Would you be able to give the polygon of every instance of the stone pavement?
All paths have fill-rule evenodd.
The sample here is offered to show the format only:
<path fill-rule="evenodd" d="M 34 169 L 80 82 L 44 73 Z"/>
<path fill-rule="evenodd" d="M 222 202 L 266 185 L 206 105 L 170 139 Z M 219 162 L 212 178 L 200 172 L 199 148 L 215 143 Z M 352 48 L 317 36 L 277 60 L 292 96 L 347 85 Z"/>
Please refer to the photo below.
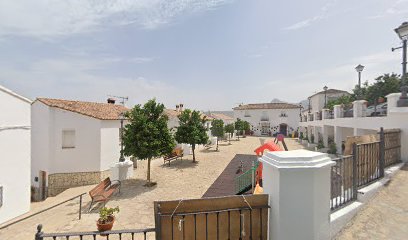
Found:
<path fill-rule="evenodd" d="M 338 235 L 335 239 L 342 240 L 363 240 L 370 239 L 404 240 L 408 239 L 408 165 L 405 165 L 391 180 L 389 184 L 379 191 L 379 193 L 365 205 L 362 209 L 354 218 Z"/>
<path fill-rule="evenodd" d="M 157 186 L 149 188 L 143 186 L 146 177 L 147 161 L 139 161 L 133 179 L 128 180 L 123 183 L 121 193 L 112 198 L 106 205 L 110 207 L 120 207 L 113 229 L 133 229 L 154 227 L 154 217 L 153 202 L 157 200 L 170 200 L 194 198 L 201 198 L 206 191 L 234 157 L 237 154 L 254 154 L 253 150 L 260 145 L 260 139 L 256 137 L 249 137 L 233 142 L 230 146 L 227 142 L 220 142 L 220 151 L 200 149 L 196 150 L 197 165 L 191 162 L 192 155 L 181 160 L 172 161 L 171 166 L 164 165 L 162 159 L 152 160 L 152 180 L 158 182 Z M 43 224 L 43 232 L 86 231 L 96 231 L 96 221 L 98 217 L 98 204 L 90 213 L 86 212 L 90 202 L 89 196 L 85 194 L 82 219 L 78 221 L 78 200 L 72 201 L 9 227 L 0 231 L 0 240 L 15 239 L 33 239 L 37 224 Z M 93 186 L 86 186 L 70 189 L 41 203 L 33 203 L 30 214 L 84 192 L 88 192 Z M 288 138 L 287 143 L 290 150 L 301 147 L 298 143 Z"/>

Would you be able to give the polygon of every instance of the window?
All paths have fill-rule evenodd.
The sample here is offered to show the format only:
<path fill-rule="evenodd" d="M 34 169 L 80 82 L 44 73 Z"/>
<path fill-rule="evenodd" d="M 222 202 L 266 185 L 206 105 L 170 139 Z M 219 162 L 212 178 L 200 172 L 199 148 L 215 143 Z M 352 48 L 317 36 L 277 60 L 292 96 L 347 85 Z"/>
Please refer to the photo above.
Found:
<path fill-rule="evenodd" d="M 68 148 L 75 148 L 75 130 L 63 130 L 62 133 L 62 147 L 63 149 Z"/>

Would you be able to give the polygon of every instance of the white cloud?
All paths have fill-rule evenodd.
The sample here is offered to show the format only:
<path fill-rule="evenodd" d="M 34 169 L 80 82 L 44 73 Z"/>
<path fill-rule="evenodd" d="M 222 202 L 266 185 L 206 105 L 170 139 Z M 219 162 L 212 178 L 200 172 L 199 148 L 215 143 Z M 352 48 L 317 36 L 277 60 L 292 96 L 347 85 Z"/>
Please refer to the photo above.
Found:
<path fill-rule="evenodd" d="M 134 24 L 144 28 L 153 29 L 170 22 L 179 15 L 200 11 L 213 9 L 232 0 L 174 0 L 170 1 L 166 0 L 72 0 L 68 1 L 52 0 L 4 0 L 0 2 L 0 36 L 9 36 L 17 35 L 44 38 L 50 38 L 78 33 L 94 31 L 114 25 Z"/>
<path fill-rule="evenodd" d="M 289 26 L 284 28 L 286 30 L 295 30 L 307 27 L 314 23 L 324 19 L 328 17 L 328 13 L 331 8 L 336 4 L 337 0 L 329 0 L 324 6 L 320 8 L 320 12 L 319 14 L 314 16 L 298 22 Z"/>
<path fill-rule="evenodd" d="M 385 73 L 400 72 L 400 65 L 401 55 L 389 51 L 384 52 L 380 52 L 358 57 L 351 59 L 349 63 L 339 65 L 329 66 L 323 69 L 292 76 L 289 78 L 276 76 L 272 78 L 275 80 L 269 81 L 266 85 L 267 88 L 278 88 L 289 82 L 296 82 L 296 84 L 288 85 L 286 91 L 278 91 L 274 96 L 281 99 L 294 102 L 302 100 L 319 90 L 326 85 L 332 88 L 347 90 L 351 90 L 357 83 L 357 74 L 354 68 L 359 64 L 363 64 L 365 68 L 362 74 L 362 81 L 370 80 L 370 82 L 375 78 Z M 291 92 L 290 99 L 287 94 L 287 92 Z"/>
<path fill-rule="evenodd" d="M 402 15 L 408 13 L 408 0 L 395 0 L 397 1 L 393 1 L 390 7 L 388 8 L 383 12 L 379 14 L 367 17 L 369 18 L 367 19 L 376 19 L 383 18 L 388 16 L 397 15 Z"/>

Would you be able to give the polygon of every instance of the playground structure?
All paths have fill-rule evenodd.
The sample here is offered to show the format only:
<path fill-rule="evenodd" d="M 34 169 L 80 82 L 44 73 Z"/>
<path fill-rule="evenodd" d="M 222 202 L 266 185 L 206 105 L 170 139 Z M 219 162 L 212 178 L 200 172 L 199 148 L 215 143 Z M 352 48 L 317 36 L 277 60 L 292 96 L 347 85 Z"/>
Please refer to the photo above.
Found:
<path fill-rule="evenodd" d="M 245 193 L 251 190 L 252 193 L 262 191 L 262 171 L 263 167 L 261 163 L 257 160 L 252 163 L 252 167 L 248 170 L 244 172 L 235 179 L 235 191 L 236 195 L 240 195 Z M 281 142 L 285 150 L 288 151 L 287 147 L 284 140 L 284 135 L 278 134 L 276 138 L 265 143 L 256 149 L 254 151 L 258 158 L 262 157 L 264 151 L 282 151 L 282 150 L 278 143 Z"/>

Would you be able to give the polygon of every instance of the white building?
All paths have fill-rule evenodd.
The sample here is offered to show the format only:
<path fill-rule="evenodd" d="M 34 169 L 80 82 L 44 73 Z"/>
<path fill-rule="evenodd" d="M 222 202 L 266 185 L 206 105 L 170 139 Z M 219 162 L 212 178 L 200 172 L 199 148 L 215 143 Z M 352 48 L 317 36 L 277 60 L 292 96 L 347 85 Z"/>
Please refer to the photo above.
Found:
<path fill-rule="evenodd" d="M 32 128 L 32 158 L 31 183 L 36 191 L 36 199 L 43 199 L 47 196 L 53 196 L 71 187 L 98 183 L 102 179 L 108 176 L 110 167 L 117 162 L 120 156 L 120 114 L 129 110 L 121 105 L 109 103 L 100 103 L 41 98 L 37 98 L 32 105 L 32 114 L 31 118 Z"/>
<path fill-rule="evenodd" d="M 344 110 L 341 105 L 334 106 L 334 115 L 329 114 L 328 110 L 324 110 L 321 119 L 316 117 L 319 113 L 314 113 L 314 117 L 309 117 L 300 123 L 300 131 L 303 132 L 303 135 L 308 137 L 311 143 L 313 134 L 313 142 L 317 144 L 321 135 L 324 146 L 328 146 L 329 139 L 332 139 L 336 145 L 338 153 L 342 153 L 342 143 L 350 136 L 358 136 L 370 134 L 377 134 L 381 127 L 385 129 L 401 129 L 401 158 L 404 162 L 408 162 L 408 107 L 397 107 L 397 101 L 401 94 L 399 93 L 395 93 L 387 95 L 387 101 L 388 107 L 386 116 L 366 117 L 366 100 L 360 100 L 353 102 L 352 117 L 348 117 L 344 115 Z"/>
<path fill-rule="evenodd" d="M 329 89 L 326 91 L 322 91 L 314 94 L 308 98 L 310 102 L 310 112 L 312 113 L 321 111 L 325 106 L 325 102 L 327 103 L 331 100 L 335 100 L 342 96 L 349 95 L 351 95 L 346 91 L 335 89 Z"/>
<path fill-rule="evenodd" d="M 286 135 L 290 134 L 295 131 L 297 131 L 300 118 L 300 105 L 291 104 L 287 103 L 261 103 L 257 104 L 253 104 L 241 105 L 237 107 L 233 108 L 234 112 L 234 119 L 240 119 L 249 122 L 251 126 L 251 130 L 255 136 L 267 135 L 272 135 L 279 132 Z"/>
<path fill-rule="evenodd" d="M 5 88 L 0 86 L 0 152 L 0 224 L 5 222 L 29 211 L 30 207 L 30 150 L 31 146 L 30 139 L 30 111 L 31 101 Z"/>
<path fill-rule="evenodd" d="M 222 120 L 224 124 L 224 126 L 235 122 L 233 117 L 228 116 L 222 113 L 211 113 L 211 112 L 205 115 L 208 115 L 206 116 L 212 119 Z"/>

